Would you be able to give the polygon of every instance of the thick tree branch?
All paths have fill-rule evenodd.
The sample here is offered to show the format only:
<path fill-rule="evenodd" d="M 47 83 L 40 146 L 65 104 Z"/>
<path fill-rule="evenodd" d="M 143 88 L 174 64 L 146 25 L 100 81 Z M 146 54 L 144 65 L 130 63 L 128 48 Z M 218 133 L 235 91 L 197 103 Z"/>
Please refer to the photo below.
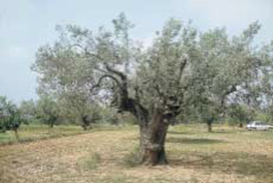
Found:
<path fill-rule="evenodd" d="M 114 80 L 114 82 L 120 87 L 118 88 L 122 88 L 120 83 L 118 79 L 111 75 L 106 74 L 106 75 L 101 76 L 98 81 L 97 84 L 93 85 L 91 89 L 90 88 L 91 93 L 92 93 L 94 89 L 100 87 L 101 83 L 103 80 L 103 79 L 108 78 L 112 78 L 110 79 Z"/>
<path fill-rule="evenodd" d="M 104 78 L 109 78 L 113 80 L 118 86 L 119 88 L 118 93 L 119 101 L 118 99 L 118 104 L 119 112 L 126 111 L 127 111 L 133 114 L 138 120 L 138 121 L 142 123 L 141 125 L 148 122 L 149 115 L 148 110 L 143 107 L 138 101 L 129 97 L 128 92 L 127 79 L 126 75 L 121 72 L 111 68 L 107 63 L 104 63 L 105 66 L 108 72 L 117 76 L 120 77 L 120 80 L 115 77 L 115 76 L 108 74 L 106 74 L 100 77 L 97 84 L 92 87 L 90 91 L 92 92 L 95 88 L 100 87 L 101 83 L 102 82 Z"/>
<path fill-rule="evenodd" d="M 238 85 L 234 84 L 232 85 L 231 86 L 223 95 L 223 96 L 227 96 L 232 93 L 236 91 L 237 91 L 237 87 L 236 86 Z"/>
<path fill-rule="evenodd" d="M 180 68 L 177 80 L 176 82 L 177 86 L 179 86 L 181 78 L 182 78 L 183 72 L 185 68 L 187 63 L 187 59 L 184 59 L 183 62 L 181 62 Z"/>
<path fill-rule="evenodd" d="M 126 75 L 121 72 L 116 70 L 112 68 L 106 63 L 104 63 L 105 66 L 108 72 L 110 72 L 118 76 L 124 81 L 128 80 L 127 79 Z"/>
<path fill-rule="evenodd" d="M 108 63 L 104 62 L 103 57 L 102 59 L 99 55 L 88 52 L 85 48 L 78 44 L 77 44 L 70 46 L 73 47 L 78 47 L 82 49 L 86 55 L 102 61 L 106 69 L 106 71 L 103 70 L 99 68 L 95 68 L 105 73 L 108 72 L 112 74 L 105 74 L 99 78 L 98 82 L 90 89 L 91 93 L 92 93 L 94 89 L 100 87 L 103 80 L 103 79 L 108 78 L 112 79 L 118 86 L 119 88 L 119 97 L 120 101 L 118 101 L 118 106 L 120 111 L 127 111 L 131 113 L 137 118 L 139 122 L 143 123 L 148 123 L 149 114 L 148 110 L 141 105 L 138 100 L 133 99 L 129 98 L 128 91 L 127 80 L 127 76 L 123 73 L 110 67 Z M 121 79 L 119 79 L 114 76 L 117 76 Z"/>

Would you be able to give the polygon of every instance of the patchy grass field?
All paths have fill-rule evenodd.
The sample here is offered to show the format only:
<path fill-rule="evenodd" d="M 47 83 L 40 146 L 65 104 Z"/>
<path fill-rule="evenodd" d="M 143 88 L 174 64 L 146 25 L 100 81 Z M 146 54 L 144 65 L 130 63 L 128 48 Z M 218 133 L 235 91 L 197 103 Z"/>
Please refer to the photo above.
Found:
<path fill-rule="evenodd" d="M 172 183 L 221 182 L 268 183 L 273 182 L 273 131 L 265 132 L 250 132 L 228 127 L 220 127 L 214 128 L 214 133 L 206 133 L 206 128 L 202 126 L 181 126 L 183 125 L 170 128 L 166 145 L 168 157 L 170 162 L 168 166 L 147 167 L 134 164 L 134 156 L 138 143 L 138 132 L 136 127 L 108 129 L 83 134 L 26 143 L 0 146 L 0 183 L 9 183 L 22 182 L 29 183 L 83 183 L 87 182 L 94 183 L 161 183 L 168 182 Z"/>
<path fill-rule="evenodd" d="M 66 126 L 62 125 L 63 126 L 53 126 L 55 127 L 51 129 L 46 125 L 42 125 L 38 124 L 40 125 L 23 125 L 19 128 L 18 132 L 19 134 L 19 138 L 20 142 L 26 142 L 49 138 L 66 136 L 71 135 L 83 133 L 83 132 L 82 128 L 78 126 L 74 126 L 70 125 Z M 8 131 L 5 133 L 0 133 L 0 145 L 16 143 L 16 141 L 15 136 L 13 131 Z"/>

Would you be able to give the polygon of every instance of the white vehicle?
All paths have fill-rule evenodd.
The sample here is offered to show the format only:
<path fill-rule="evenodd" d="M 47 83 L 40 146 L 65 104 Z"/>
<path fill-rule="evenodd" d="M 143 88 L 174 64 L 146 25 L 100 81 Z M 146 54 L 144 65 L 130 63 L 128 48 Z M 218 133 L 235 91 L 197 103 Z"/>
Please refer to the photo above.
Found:
<path fill-rule="evenodd" d="M 264 122 L 258 121 L 254 121 L 247 124 L 247 129 L 250 130 L 264 130 L 264 131 L 266 130 L 273 129 L 273 126 L 265 124 Z"/>

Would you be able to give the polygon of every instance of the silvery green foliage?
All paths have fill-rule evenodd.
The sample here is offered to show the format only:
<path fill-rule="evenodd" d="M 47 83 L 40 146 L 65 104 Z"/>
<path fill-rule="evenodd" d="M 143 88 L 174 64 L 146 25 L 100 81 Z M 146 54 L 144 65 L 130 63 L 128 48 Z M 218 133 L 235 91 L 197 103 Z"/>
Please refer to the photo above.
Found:
<path fill-rule="evenodd" d="M 188 90 L 192 83 L 193 74 L 193 69 L 199 60 L 196 57 L 197 41 L 196 43 L 197 32 L 190 24 L 184 25 L 178 20 L 172 19 L 167 22 L 162 31 L 157 33 L 157 36 L 154 40 L 152 45 L 145 51 L 145 55 L 142 59 L 142 61 L 137 69 L 139 93 L 141 93 L 140 99 L 151 108 L 158 107 L 164 107 L 168 110 L 172 110 L 171 107 L 179 107 L 178 112 L 184 103 L 185 93 Z"/>
<path fill-rule="evenodd" d="M 113 30 L 109 31 L 102 27 L 95 32 L 75 26 L 57 27 L 60 34 L 59 40 L 53 45 L 42 46 L 38 51 L 33 70 L 39 73 L 39 92 L 52 94 L 59 99 L 76 99 L 78 106 L 85 107 L 96 100 L 109 101 L 118 106 L 122 111 L 129 107 L 136 106 L 131 112 L 135 112 L 139 109 L 151 115 L 155 109 L 160 109 L 164 114 L 174 117 L 184 110 L 201 108 L 200 113 L 215 115 L 219 114 L 224 105 L 228 104 L 228 98 L 232 102 L 237 98 L 252 94 L 252 90 L 257 91 L 255 87 L 259 88 L 260 75 L 264 76 L 267 68 L 266 64 L 270 65 L 272 60 L 272 53 L 268 54 L 270 48 L 266 46 L 260 49 L 252 46 L 252 42 L 261 26 L 256 22 L 238 36 L 229 37 L 224 29 L 216 29 L 203 33 L 198 32 L 190 23 L 184 23 L 179 20 L 171 19 L 164 25 L 162 31 L 158 31 L 151 45 L 146 48 L 141 47 L 136 41 L 130 38 L 129 30 L 134 27 L 126 18 L 124 14 L 120 14 L 118 18 L 113 20 Z"/>
<path fill-rule="evenodd" d="M 100 106 L 92 100 L 93 101 L 88 101 L 89 97 L 85 95 L 87 93 L 81 93 L 77 91 L 67 91 L 58 97 L 58 104 L 60 111 L 60 115 L 70 122 L 82 125 L 83 121 L 83 119 L 86 115 L 93 120 L 92 122 L 95 122 L 95 118 L 94 121 L 93 119 L 94 116 L 98 116 L 100 112 Z"/>
<path fill-rule="evenodd" d="M 40 122 L 47 124 L 51 127 L 53 127 L 56 123 L 60 114 L 60 110 L 58 105 L 56 101 L 51 97 L 47 95 L 41 95 L 40 98 L 37 103 L 37 117 Z"/>
<path fill-rule="evenodd" d="M 116 66 L 121 65 L 128 61 L 128 41 L 124 41 L 125 37 L 120 34 L 128 34 L 117 30 L 113 33 L 108 31 L 101 27 L 95 36 L 90 30 L 80 28 L 76 26 L 69 25 L 65 27 L 57 26 L 57 30 L 61 33 L 58 41 L 56 41 L 54 45 L 46 45 L 41 47 L 36 54 L 36 61 L 32 68 L 34 71 L 39 73 L 39 91 L 42 93 L 52 93 L 58 95 L 62 92 L 76 90 L 82 92 L 89 91 L 92 86 L 95 82 L 103 73 L 103 62 Z M 116 28 L 119 28 L 119 22 L 115 21 Z"/>
<path fill-rule="evenodd" d="M 23 118 L 24 119 L 25 119 L 27 123 L 35 122 L 36 120 L 37 109 L 36 108 L 36 103 L 35 101 L 31 99 L 32 100 L 26 100 L 21 102 L 19 108 L 19 110 Z"/>
<path fill-rule="evenodd" d="M 16 131 L 20 126 L 23 121 L 24 123 L 24 119 L 22 117 L 20 112 L 17 107 L 13 102 L 9 100 L 4 96 L 0 96 L 0 130 L 1 132 L 5 132 L 5 130 L 12 130 Z"/>
<path fill-rule="evenodd" d="M 200 86 L 200 94 L 198 99 L 201 101 L 198 105 L 201 109 L 201 115 L 209 116 L 213 118 L 218 115 L 225 113 L 225 106 L 234 103 L 244 103 L 249 106 L 251 105 L 257 107 L 261 101 L 261 93 L 263 86 L 261 81 L 267 76 L 266 70 L 272 63 L 272 56 L 267 55 L 269 52 L 264 50 L 264 48 L 255 47 L 253 41 L 261 26 L 257 22 L 253 22 L 241 35 L 229 38 L 225 30 L 226 29 L 217 29 L 206 32 L 200 36 L 200 51 L 203 61 L 200 66 L 200 70 L 203 80 Z M 268 56 L 266 60 L 264 55 Z"/>
<path fill-rule="evenodd" d="M 273 75 L 273 41 L 270 42 L 272 43 L 263 46 L 261 49 L 261 52 L 260 50 L 259 55 L 264 63 L 265 63 L 263 67 L 260 68 L 260 72 L 262 73 L 259 79 L 260 83 L 259 92 L 262 93 L 262 103 L 261 107 L 263 110 L 267 115 L 268 121 L 270 121 L 272 124 L 273 115 L 272 111 L 273 107 L 273 102 L 272 98 L 273 92 L 273 87 L 272 83 Z"/>

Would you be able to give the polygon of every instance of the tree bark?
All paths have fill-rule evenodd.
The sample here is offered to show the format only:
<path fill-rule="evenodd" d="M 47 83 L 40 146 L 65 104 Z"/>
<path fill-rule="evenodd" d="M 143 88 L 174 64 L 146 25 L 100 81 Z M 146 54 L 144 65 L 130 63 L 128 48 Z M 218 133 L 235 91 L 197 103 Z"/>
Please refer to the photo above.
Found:
<path fill-rule="evenodd" d="M 14 130 L 15 137 L 17 142 L 19 142 L 19 138 L 18 129 L 17 128 L 15 129 Z"/>
<path fill-rule="evenodd" d="M 163 112 L 157 109 L 153 109 L 152 116 L 150 116 L 150 111 L 141 105 L 141 104 L 137 97 L 133 99 L 129 97 L 128 92 L 127 77 L 122 73 L 112 68 L 105 62 L 105 66 L 108 72 L 113 73 L 111 74 L 115 75 L 110 77 L 116 82 L 119 87 L 119 96 L 120 96 L 117 107 L 119 112 L 127 111 L 134 115 L 137 119 L 139 123 L 140 129 L 140 159 L 143 164 L 151 165 L 168 164 L 165 151 L 165 142 L 167 131 L 169 124 L 169 118 L 165 117 Z M 98 83 L 95 87 L 99 86 L 102 79 L 102 76 Z M 116 78 L 118 76 L 119 80 Z"/>
<path fill-rule="evenodd" d="M 212 132 L 212 121 L 209 120 L 208 122 L 207 120 L 208 132 Z"/>
<path fill-rule="evenodd" d="M 141 125 L 140 128 L 140 159 L 142 164 L 151 165 L 163 165 L 168 163 L 166 156 L 165 149 L 165 142 L 167 131 L 169 124 L 169 123 L 164 121 L 164 117 L 163 114 L 157 113 L 155 113 L 152 118 L 151 122 L 147 125 Z"/>
<path fill-rule="evenodd" d="M 82 127 L 84 131 L 88 131 L 86 130 L 88 129 L 86 125 L 83 124 Z"/>
<path fill-rule="evenodd" d="M 54 127 L 54 123 L 52 123 L 54 122 L 50 123 L 50 128 L 52 129 Z"/>
<path fill-rule="evenodd" d="M 81 119 L 82 121 L 82 125 L 81 125 L 84 131 L 91 129 L 92 129 L 92 124 L 91 126 L 92 121 L 91 123 L 90 119 L 88 119 L 88 115 L 82 115 Z"/>

